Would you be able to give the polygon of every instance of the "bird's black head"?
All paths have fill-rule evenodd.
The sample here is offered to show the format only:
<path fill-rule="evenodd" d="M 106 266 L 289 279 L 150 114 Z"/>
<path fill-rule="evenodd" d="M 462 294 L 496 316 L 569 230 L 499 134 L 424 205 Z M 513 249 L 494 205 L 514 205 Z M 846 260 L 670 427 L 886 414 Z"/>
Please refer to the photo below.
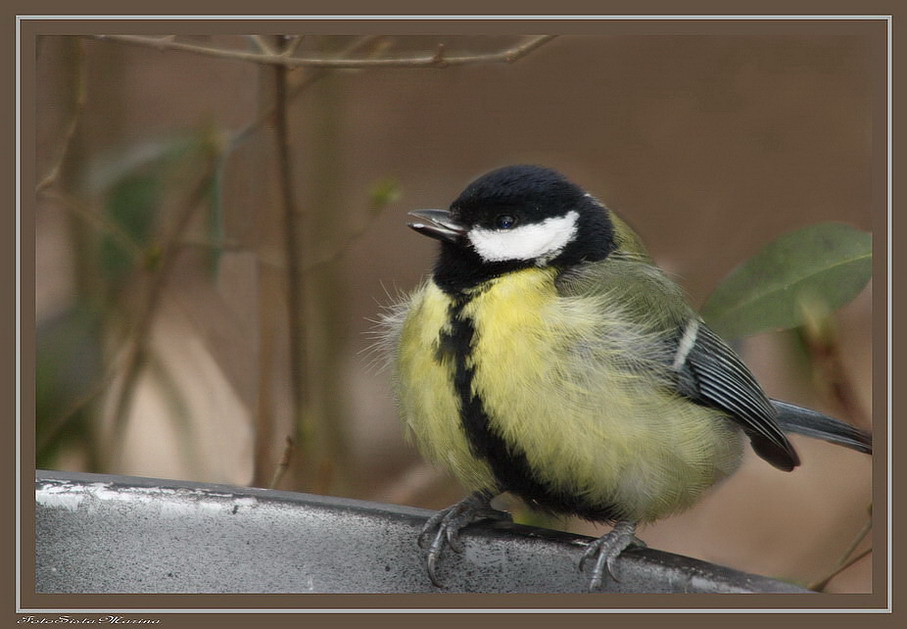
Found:
<path fill-rule="evenodd" d="M 451 205 L 449 210 L 421 210 L 410 213 L 420 221 L 409 224 L 415 231 L 442 241 L 442 248 L 435 270 L 434 278 L 441 288 L 452 293 L 475 286 L 488 279 L 512 271 L 534 266 L 551 266 L 566 268 L 582 263 L 605 259 L 614 247 L 613 226 L 605 209 L 590 195 L 554 170 L 538 166 L 516 165 L 493 170 L 470 183 Z"/>

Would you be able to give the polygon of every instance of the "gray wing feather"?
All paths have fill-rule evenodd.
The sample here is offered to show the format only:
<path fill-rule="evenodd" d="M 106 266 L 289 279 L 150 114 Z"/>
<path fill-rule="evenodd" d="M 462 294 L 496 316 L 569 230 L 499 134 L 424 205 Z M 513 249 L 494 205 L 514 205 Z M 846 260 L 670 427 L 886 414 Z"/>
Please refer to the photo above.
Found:
<path fill-rule="evenodd" d="M 680 368 L 679 388 L 682 393 L 696 402 L 724 410 L 745 429 L 757 454 L 779 469 L 790 470 L 799 465 L 799 457 L 785 435 L 777 419 L 777 412 L 747 367 L 727 344 L 703 323 L 700 323 L 695 342 L 689 352 L 684 363 Z"/>

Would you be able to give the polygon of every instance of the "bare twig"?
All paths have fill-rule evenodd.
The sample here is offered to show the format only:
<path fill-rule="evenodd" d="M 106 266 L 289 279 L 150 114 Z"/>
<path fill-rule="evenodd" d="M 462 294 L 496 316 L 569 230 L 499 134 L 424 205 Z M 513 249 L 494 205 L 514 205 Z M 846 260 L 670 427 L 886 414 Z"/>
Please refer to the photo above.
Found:
<path fill-rule="evenodd" d="M 432 59 L 432 65 L 439 67 L 445 67 L 448 65 L 447 61 L 445 57 L 445 46 L 443 42 L 438 44 L 436 51 Z"/>
<path fill-rule="evenodd" d="M 42 430 L 37 447 L 39 452 L 48 447 L 59 434 L 77 416 L 78 412 L 97 398 L 100 394 L 104 393 L 115 380 L 123 365 L 132 365 L 135 361 L 133 354 L 137 338 L 146 332 L 143 328 L 143 322 L 139 322 L 130 333 L 126 346 L 130 348 L 110 362 L 97 382 L 82 396 L 72 401 L 66 409 L 48 422 Z M 43 194 L 58 202 L 75 216 L 101 228 L 124 248 L 125 252 L 135 260 L 145 260 L 149 253 L 124 230 L 118 225 L 71 196 L 46 188 Z M 184 246 L 181 241 L 175 245 Z"/>
<path fill-rule="evenodd" d="M 275 102 L 254 121 L 233 136 L 230 146 L 235 147 L 265 122 L 274 121 L 278 136 L 281 188 L 284 204 L 285 243 L 284 250 L 284 264 L 270 263 L 285 270 L 289 286 L 288 297 L 288 310 L 291 359 L 292 395 L 294 403 L 293 420 L 297 430 L 298 440 L 304 448 L 311 448 L 317 427 L 306 420 L 305 410 L 308 396 L 307 392 L 304 320 L 302 319 L 303 299 L 302 275 L 312 266 L 304 263 L 302 253 L 299 249 L 299 238 L 303 232 L 298 223 L 306 218 L 304 213 L 300 213 L 293 198 L 292 177 L 289 155 L 289 135 L 286 118 L 286 106 L 291 99 L 331 72 L 328 68 L 311 68 L 298 84 L 290 92 L 287 77 L 274 77 L 277 82 L 284 82 L 276 87 L 283 92 L 276 95 Z M 381 37 L 367 36 L 358 39 L 338 54 L 346 55 L 363 50 Z M 263 436 L 269 432 L 266 409 L 262 404 L 266 398 L 260 384 L 260 407 L 258 411 L 258 430 Z M 261 471 L 267 451 L 262 446 L 256 453 L 256 469 Z M 307 456 L 303 458 L 307 462 L 313 458 Z M 261 440 L 262 445 L 269 440 Z"/>
<path fill-rule="evenodd" d="M 44 424 L 40 432 L 36 446 L 36 451 L 40 453 L 50 446 L 57 437 L 70 423 L 82 409 L 93 401 L 111 385 L 119 371 L 120 364 L 122 359 L 112 361 L 106 368 L 104 373 L 86 393 L 74 400 L 58 415 Z"/>
<path fill-rule="evenodd" d="M 260 35 L 249 35 L 250 39 L 256 46 L 261 53 L 268 55 L 273 55 L 277 54 L 275 50 L 267 40 L 266 38 Z"/>
<path fill-rule="evenodd" d="M 818 582 L 809 586 L 809 589 L 820 592 L 824 591 L 830 581 L 873 552 L 871 547 L 867 549 L 855 556 L 849 561 L 842 564 L 825 578 Z"/>
<path fill-rule="evenodd" d="M 209 188 L 212 174 L 211 167 L 202 177 L 198 184 L 188 196 L 185 208 L 165 239 L 159 258 L 159 263 L 154 270 L 144 303 L 134 327 L 129 352 L 125 360 L 123 380 L 113 407 L 114 427 L 112 437 L 113 443 L 117 443 L 124 432 L 136 385 L 144 365 L 149 346 L 151 329 L 167 282 L 176 259 L 180 241 L 197 209 Z"/>
<path fill-rule="evenodd" d="M 289 467 L 295 446 L 294 439 L 290 436 L 285 437 L 285 447 L 281 458 L 275 470 L 268 487 L 270 489 L 275 489 L 281 481 Z"/>
<path fill-rule="evenodd" d="M 74 215 L 99 227 L 120 244 L 134 259 L 142 259 L 146 252 L 138 242 L 127 232 L 121 227 L 107 218 L 100 212 L 94 211 L 72 196 L 44 188 L 43 194 L 61 204 Z"/>
<path fill-rule="evenodd" d="M 867 549 L 849 561 L 848 560 L 862 541 L 864 540 L 871 530 L 872 526 L 871 513 L 869 518 L 838 561 L 835 568 L 827 575 L 821 579 L 809 585 L 808 588 L 817 591 L 824 591 L 830 581 L 868 554 L 872 551 L 871 547 Z"/>
<path fill-rule="evenodd" d="M 275 104 L 267 108 L 253 121 L 240 130 L 233 134 L 230 145 L 235 147 L 241 143 L 261 126 L 273 120 L 275 113 Z M 294 86 L 289 95 L 289 100 L 293 100 L 301 93 L 315 83 L 330 74 L 331 70 L 322 68 L 312 68 L 300 82 Z M 341 57 L 352 54 L 377 40 L 381 40 L 383 36 L 364 36 L 354 42 L 340 53 Z"/>
<path fill-rule="evenodd" d="M 332 251 L 306 263 L 303 269 L 304 274 L 313 270 L 340 259 L 344 254 L 348 252 L 350 245 L 367 233 L 374 222 L 381 214 L 384 206 L 374 206 L 360 225 L 345 235 L 343 241 L 334 247 Z"/>
<path fill-rule="evenodd" d="M 222 250 L 232 252 L 250 252 L 251 250 L 248 246 L 241 242 L 231 238 L 213 239 L 209 239 L 194 237 L 188 237 L 183 239 L 178 243 L 180 247 L 189 248 Z"/>
<path fill-rule="evenodd" d="M 153 37 L 137 35 L 95 35 L 100 40 L 150 47 L 163 51 L 168 50 L 185 52 L 222 58 L 290 68 L 305 67 L 343 69 L 359 69 L 397 67 L 445 67 L 486 63 L 511 63 L 525 56 L 555 37 L 551 35 L 534 36 L 514 47 L 492 53 L 451 56 L 446 56 L 438 53 L 406 58 L 358 59 L 336 58 L 308 58 L 262 53 L 206 47 L 172 40 L 173 36 L 163 37 Z"/>
<path fill-rule="evenodd" d="M 58 179 L 65 159 L 67 155 L 87 100 L 86 95 L 87 94 L 85 73 L 84 54 L 83 46 L 80 41 L 77 46 L 74 61 L 76 68 L 75 91 L 70 119 L 65 129 L 57 158 L 47 173 L 36 186 L 36 193 L 40 193 L 55 183 Z"/>
<path fill-rule="evenodd" d="M 271 329 L 263 319 L 262 344 L 259 364 L 258 407 L 256 411 L 256 423 L 255 478 L 257 482 L 261 483 L 270 469 L 269 453 L 272 416 L 269 405 L 271 381 L 270 370 L 272 366 L 271 354 L 273 350 L 270 331 Z M 276 105 L 273 101 L 259 113 L 258 117 L 242 129 L 232 135 L 228 150 L 222 156 L 221 168 L 225 167 L 225 161 L 234 149 L 266 123 L 273 123 L 276 112 Z M 315 83 L 330 74 L 331 70 L 319 68 L 308 68 L 284 100 L 291 100 Z M 286 245 L 283 251 L 269 255 L 259 249 L 257 252 L 259 263 L 287 272 Z M 371 36 L 366 36 L 357 39 L 338 54 L 347 55 L 363 49 L 378 38 Z M 291 52 L 302 43 L 302 36 L 297 36 L 288 44 L 287 49 Z M 291 331 L 296 329 L 291 325 Z"/>
<path fill-rule="evenodd" d="M 300 35 L 296 35 L 290 37 L 284 49 L 279 54 L 286 57 L 292 57 L 296 52 L 304 40 L 304 36 Z"/>
<path fill-rule="evenodd" d="M 303 253 L 300 247 L 300 237 L 303 232 L 299 223 L 304 216 L 297 214 L 292 175 L 289 129 L 287 110 L 287 67 L 275 65 L 275 127 L 278 156 L 279 180 L 284 222 L 285 251 L 287 270 L 288 329 L 290 358 L 291 385 L 294 425 L 303 448 L 308 450 L 313 435 L 312 428 L 306 421 L 305 407 L 307 396 L 305 389 L 307 381 L 304 308 L 303 288 L 301 283 L 303 260 Z"/>

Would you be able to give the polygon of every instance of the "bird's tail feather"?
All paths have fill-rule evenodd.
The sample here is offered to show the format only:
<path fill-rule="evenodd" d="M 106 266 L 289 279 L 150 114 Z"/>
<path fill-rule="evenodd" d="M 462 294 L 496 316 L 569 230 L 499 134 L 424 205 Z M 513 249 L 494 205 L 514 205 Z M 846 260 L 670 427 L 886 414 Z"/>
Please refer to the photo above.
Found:
<path fill-rule="evenodd" d="M 820 439 L 868 454 L 872 453 L 872 434 L 844 422 L 830 417 L 816 411 L 776 400 L 770 400 L 778 413 L 777 420 L 780 426 L 784 431 Z"/>

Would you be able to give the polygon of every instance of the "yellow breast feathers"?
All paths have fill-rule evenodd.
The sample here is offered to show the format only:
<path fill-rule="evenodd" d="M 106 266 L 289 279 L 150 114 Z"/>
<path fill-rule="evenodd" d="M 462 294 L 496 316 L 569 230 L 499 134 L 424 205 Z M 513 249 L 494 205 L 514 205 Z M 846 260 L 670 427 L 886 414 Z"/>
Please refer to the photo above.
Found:
<path fill-rule="evenodd" d="M 592 296 L 562 296 L 557 292 L 555 269 L 531 268 L 494 278 L 457 302 L 428 281 L 413 297 L 401 330 L 397 361 L 397 392 L 405 425 L 425 456 L 446 466 L 468 487 L 506 490 L 476 447 L 476 426 L 463 427 L 463 406 L 469 398 L 456 388 L 466 380 L 488 430 L 507 445 L 507 452 L 523 458 L 536 481 L 551 490 L 580 497 L 590 505 L 622 505 L 621 516 L 649 521 L 689 506 L 703 491 L 738 466 L 742 444 L 738 431 L 720 412 L 684 402 L 663 383 L 669 376 L 670 362 L 663 360 L 663 339 L 634 325 L 623 313 L 619 298 L 604 291 Z M 463 321 L 468 328 L 469 348 L 445 347 L 463 340 L 456 335 Z"/>

